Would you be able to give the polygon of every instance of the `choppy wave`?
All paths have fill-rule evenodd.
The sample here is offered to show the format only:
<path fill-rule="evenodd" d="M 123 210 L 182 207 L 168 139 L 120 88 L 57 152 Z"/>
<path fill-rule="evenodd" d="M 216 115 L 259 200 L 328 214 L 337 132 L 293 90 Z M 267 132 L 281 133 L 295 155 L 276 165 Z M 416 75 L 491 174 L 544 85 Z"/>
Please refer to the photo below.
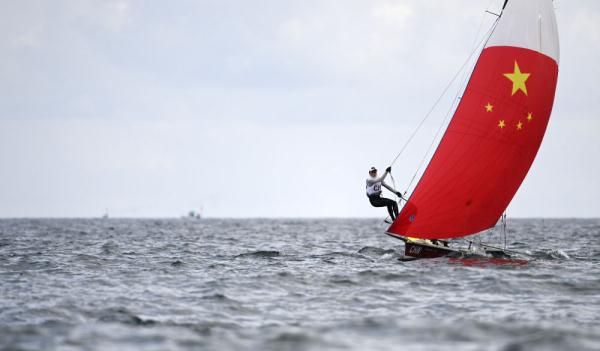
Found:
<path fill-rule="evenodd" d="M 526 220 L 510 222 L 514 238 L 509 247 L 528 255 L 527 264 L 504 264 L 467 257 L 398 262 L 404 246 L 382 234 L 378 221 L 372 220 L 108 220 L 0 220 L 0 350 L 154 350 L 158 349 L 181 350 L 395 350 L 399 348 L 422 350 L 600 350 L 600 279 L 600 246 L 596 241 L 600 220 Z"/>
<path fill-rule="evenodd" d="M 245 257 L 258 258 L 269 258 L 281 256 L 279 251 L 267 250 L 259 250 L 257 251 L 248 252 L 236 255 L 236 257 L 241 258 Z"/>
<path fill-rule="evenodd" d="M 572 258 L 567 254 L 567 253 L 560 249 L 547 249 L 545 250 L 538 250 L 531 252 L 531 256 L 537 259 L 546 260 L 568 260 Z"/>

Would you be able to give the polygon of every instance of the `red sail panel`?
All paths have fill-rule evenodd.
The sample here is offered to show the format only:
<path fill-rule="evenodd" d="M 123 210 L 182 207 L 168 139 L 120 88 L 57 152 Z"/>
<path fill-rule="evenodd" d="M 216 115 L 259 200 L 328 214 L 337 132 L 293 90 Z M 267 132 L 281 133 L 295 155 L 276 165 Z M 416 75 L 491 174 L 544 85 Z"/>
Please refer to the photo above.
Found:
<path fill-rule="evenodd" d="M 509 46 L 492 46 L 484 49 L 474 70 L 461 101 L 430 163 L 410 198 L 397 219 L 387 231 L 393 234 L 427 239 L 452 238 L 474 234 L 494 226 L 516 193 L 531 166 L 542 141 L 552 109 L 557 81 L 558 65 L 554 59 L 534 50 Z"/>

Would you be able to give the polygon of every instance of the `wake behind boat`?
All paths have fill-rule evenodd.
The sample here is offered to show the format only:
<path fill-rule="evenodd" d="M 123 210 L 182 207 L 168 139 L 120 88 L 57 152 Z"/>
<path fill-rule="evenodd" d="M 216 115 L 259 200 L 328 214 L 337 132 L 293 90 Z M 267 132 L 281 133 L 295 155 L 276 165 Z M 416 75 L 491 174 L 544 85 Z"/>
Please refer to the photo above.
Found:
<path fill-rule="evenodd" d="M 406 243 L 405 256 L 412 258 L 427 258 L 481 254 L 485 257 L 510 258 L 505 242 L 503 247 L 495 247 L 462 238 L 467 236 L 484 234 L 495 227 L 498 222 L 505 223 L 505 211 L 528 173 L 540 146 L 551 114 L 557 83 L 559 55 L 558 33 L 552 0 L 511 0 L 505 2 L 503 9 L 484 41 L 482 49 L 460 101 L 424 173 L 399 213 L 385 233 Z M 468 247 L 455 248 L 456 238 L 461 238 Z M 392 164 L 399 158 L 401 151 Z"/>

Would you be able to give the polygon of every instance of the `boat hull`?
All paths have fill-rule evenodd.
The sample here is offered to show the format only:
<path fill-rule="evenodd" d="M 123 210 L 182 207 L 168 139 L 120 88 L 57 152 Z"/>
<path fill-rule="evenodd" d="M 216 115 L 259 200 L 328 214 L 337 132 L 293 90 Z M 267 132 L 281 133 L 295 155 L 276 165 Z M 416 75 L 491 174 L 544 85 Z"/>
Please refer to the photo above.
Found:
<path fill-rule="evenodd" d="M 405 255 L 408 256 L 418 258 L 435 258 L 447 256 L 450 254 L 457 252 L 458 251 L 450 248 L 434 245 L 430 245 L 428 244 L 409 241 L 405 241 Z"/>
<path fill-rule="evenodd" d="M 402 240 L 405 244 L 405 257 L 422 259 L 436 258 L 460 253 L 460 250 L 441 245 L 435 244 L 429 240 L 413 239 L 396 235 L 388 232 L 388 235 L 397 239 Z"/>
<path fill-rule="evenodd" d="M 508 265 L 517 266 L 526 265 L 529 261 L 524 259 L 514 258 L 507 252 L 498 248 L 488 247 L 481 252 L 473 251 L 469 249 L 465 249 L 455 248 L 425 240 L 403 237 L 389 233 L 385 233 L 390 236 L 403 241 L 405 244 L 405 255 L 398 260 L 403 261 L 411 261 L 421 259 L 428 259 L 444 257 L 449 257 L 451 263 L 461 263 L 467 266 L 475 266 L 473 265 L 485 266 L 490 264 L 495 265 Z"/>

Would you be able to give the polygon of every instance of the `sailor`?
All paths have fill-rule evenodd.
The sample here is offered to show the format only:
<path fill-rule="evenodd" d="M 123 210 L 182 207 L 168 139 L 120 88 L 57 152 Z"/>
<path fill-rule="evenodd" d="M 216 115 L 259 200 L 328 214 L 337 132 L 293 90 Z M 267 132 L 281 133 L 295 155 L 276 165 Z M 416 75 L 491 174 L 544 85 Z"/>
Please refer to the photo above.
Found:
<path fill-rule="evenodd" d="M 366 180 L 366 192 L 372 206 L 377 207 L 387 207 L 388 212 L 392 220 L 395 220 L 398 215 L 398 205 L 396 201 L 386 198 L 381 197 L 382 191 L 382 185 L 390 191 L 394 193 L 400 198 L 402 194 L 384 182 L 384 180 L 391 171 L 391 167 L 388 167 L 381 177 L 377 177 L 377 169 L 373 166 L 369 171 L 369 176 Z"/>

